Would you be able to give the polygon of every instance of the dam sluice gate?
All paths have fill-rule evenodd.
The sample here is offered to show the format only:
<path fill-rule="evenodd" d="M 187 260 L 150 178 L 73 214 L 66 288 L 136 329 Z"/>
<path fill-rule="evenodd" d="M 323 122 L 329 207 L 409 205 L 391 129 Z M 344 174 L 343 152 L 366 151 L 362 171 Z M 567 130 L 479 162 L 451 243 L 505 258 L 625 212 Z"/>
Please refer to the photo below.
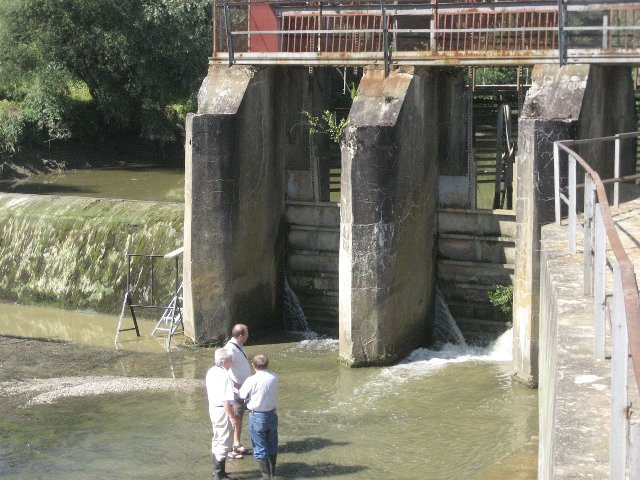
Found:
<path fill-rule="evenodd" d="M 282 300 L 285 275 L 298 296 L 313 329 L 340 335 L 340 357 L 351 366 L 389 364 L 430 341 L 436 283 L 440 286 L 464 334 L 478 344 L 494 338 L 511 325 L 512 318 L 489 305 L 488 292 L 498 285 L 515 283 L 514 346 L 523 379 L 529 383 L 536 373 L 536 285 L 529 261 L 535 257 L 536 225 L 546 222 L 545 190 L 552 181 L 547 156 L 555 134 L 545 131 L 548 125 L 558 125 L 558 135 L 577 137 L 610 134 L 635 128 L 635 110 L 629 66 L 534 66 L 529 91 L 521 84 L 510 92 L 489 92 L 470 86 L 464 69 L 418 66 L 393 68 L 388 75 L 379 67 L 354 68 L 226 65 L 212 63 L 200 90 L 198 113 L 187 117 L 185 212 L 185 326 L 187 335 L 201 343 L 221 340 L 234 322 L 246 322 L 256 329 L 282 326 Z M 333 112 L 335 124 L 346 118 L 340 144 L 311 124 L 326 112 Z M 619 104 L 602 102 L 606 91 L 614 92 Z M 556 108 L 541 109 L 541 102 L 555 104 Z M 483 184 L 490 186 L 488 200 Z"/>

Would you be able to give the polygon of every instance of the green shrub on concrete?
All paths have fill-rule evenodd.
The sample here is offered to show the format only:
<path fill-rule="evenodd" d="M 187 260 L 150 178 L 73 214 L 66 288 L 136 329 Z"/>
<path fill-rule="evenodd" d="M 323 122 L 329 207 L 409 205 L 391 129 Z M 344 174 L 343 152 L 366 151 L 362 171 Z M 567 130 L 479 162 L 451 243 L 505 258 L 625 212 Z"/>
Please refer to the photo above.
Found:
<path fill-rule="evenodd" d="M 513 295 L 513 285 L 497 285 L 495 289 L 489 293 L 489 299 L 492 305 L 498 308 L 505 313 L 509 313 L 512 311 Z"/>

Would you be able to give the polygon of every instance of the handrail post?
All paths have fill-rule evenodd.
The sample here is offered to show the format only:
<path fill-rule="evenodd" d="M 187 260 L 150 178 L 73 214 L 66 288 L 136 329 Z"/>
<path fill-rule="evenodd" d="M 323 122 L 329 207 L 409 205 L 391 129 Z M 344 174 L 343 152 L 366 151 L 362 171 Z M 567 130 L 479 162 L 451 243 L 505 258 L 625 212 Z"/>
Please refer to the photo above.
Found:
<path fill-rule="evenodd" d="M 564 28 L 565 23 L 566 19 L 566 8 L 563 0 L 557 0 L 558 6 L 558 43 L 559 65 L 562 67 L 566 62 L 567 57 L 566 46 L 566 38 Z"/>
<path fill-rule="evenodd" d="M 602 49 L 608 49 L 609 47 L 609 29 L 608 31 L 609 23 L 609 12 L 605 11 L 603 13 L 603 20 L 602 43 Z"/>
<path fill-rule="evenodd" d="M 232 33 L 232 22 L 228 4 L 226 2 L 224 5 L 225 24 L 227 39 L 227 44 L 228 58 L 229 66 L 232 66 L 234 63 L 234 53 Z"/>
<path fill-rule="evenodd" d="M 212 52 L 214 56 L 218 52 L 217 37 L 218 28 L 217 21 L 217 0 L 213 0 L 212 7 L 212 34 L 213 38 L 212 43 Z"/>
<path fill-rule="evenodd" d="M 600 204 L 595 204 L 595 211 L 594 240 L 594 285 L 593 292 L 594 320 L 594 356 L 600 359 L 604 359 L 605 355 L 605 340 L 606 276 L 606 247 L 607 245 L 606 232 L 603 220 Z"/>
<path fill-rule="evenodd" d="M 593 226 L 594 220 L 595 194 L 594 183 L 589 174 L 585 172 L 584 187 L 584 230 L 583 241 L 584 245 L 583 250 L 583 276 L 584 280 L 583 291 L 585 296 L 591 295 L 593 288 L 593 250 L 594 230 Z"/>
<path fill-rule="evenodd" d="M 388 36 L 387 21 L 386 6 L 385 0 L 380 0 L 381 8 L 381 16 L 383 40 L 383 52 L 384 60 L 385 78 L 389 75 L 390 69 L 389 45 Z"/>
<path fill-rule="evenodd" d="M 560 169 L 559 162 L 560 150 L 558 144 L 554 142 L 553 146 L 554 160 L 554 192 L 555 214 L 555 220 L 556 224 L 560 225 L 561 221 L 560 194 Z"/>
<path fill-rule="evenodd" d="M 610 479 L 625 479 L 627 451 L 627 431 L 628 427 L 627 412 L 628 403 L 627 394 L 628 362 L 629 349 L 627 331 L 627 326 L 622 279 L 619 265 L 615 262 L 613 266 L 614 278 L 614 306 L 611 324 L 612 351 L 611 356 L 611 415 L 610 438 Z"/>
<path fill-rule="evenodd" d="M 576 159 L 571 155 L 569 155 L 568 171 L 569 191 L 569 249 L 570 253 L 576 253 L 576 226 L 577 222 L 576 205 Z"/>
<path fill-rule="evenodd" d="M 614 151 L 614 178 L 620 178 L 620 161 L 621 145 L 620 146 L 621 139 L 617 134 L 614 143 L 615 146 Z M 613 201 L 614 207 L 618 207 L 619 203 L 619 188 L 620 184 L 617 180 L 614 183 L 614 196 Z"/>

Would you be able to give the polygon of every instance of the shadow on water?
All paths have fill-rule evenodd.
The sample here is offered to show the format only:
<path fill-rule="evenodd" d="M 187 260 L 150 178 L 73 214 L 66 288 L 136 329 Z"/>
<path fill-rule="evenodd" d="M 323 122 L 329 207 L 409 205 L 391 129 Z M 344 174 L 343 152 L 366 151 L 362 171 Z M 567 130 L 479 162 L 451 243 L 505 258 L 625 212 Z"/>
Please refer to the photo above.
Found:
<path fill-rule="evenodd" d="M 284 453 L 302 453 L 314 450 L 319 450 L 331 446 L 345 446 L 349 444 L 349 442 L 337 442 L 326 438 L 316 437 L 310 437 L 295 441 L 289 441 L 283 444 L 279 445 L 279 452 Z"/>
<path fill-rule="evenodd" d="M 30 194 L 39 194 L 43 195 L 54 194 L 61 194 L 66 195 L 84 193 L 96 193 L 95 189 L 77 186 L 48 183 L 16 183 L 0 182 L 0 191 L 11 193 Z"/>
<path fill-rule="evenodd" d="M 288 462 L 277 465 L 276 472 L 279 477 L 290 478 L 325 478 L 356 473 L 364 471 L 369 468 L 361 465 L 340 465 L 329 462 L 325 462 L 313 464 L 308 464 L 300 462 Z"/>

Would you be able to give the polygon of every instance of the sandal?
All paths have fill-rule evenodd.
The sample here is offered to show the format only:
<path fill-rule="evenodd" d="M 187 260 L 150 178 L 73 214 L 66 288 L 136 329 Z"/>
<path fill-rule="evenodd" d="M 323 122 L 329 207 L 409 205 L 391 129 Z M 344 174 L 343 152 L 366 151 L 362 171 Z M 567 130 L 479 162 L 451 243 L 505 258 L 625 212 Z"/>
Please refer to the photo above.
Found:
<path fill-rule="evenodd" d="M 236 451 L 232 450 L 227 454 L 227 458 L 232 459 L 241 459 L 243 458 L 243 454 L 235 452 Z"/>
<path fill-rule="evenodd" d="M 244 455 L 248 454 L 248 450 L 241 444 L 240 444 L 233 446 L 233 447 L 232 451 L 237 454 Z"/>

